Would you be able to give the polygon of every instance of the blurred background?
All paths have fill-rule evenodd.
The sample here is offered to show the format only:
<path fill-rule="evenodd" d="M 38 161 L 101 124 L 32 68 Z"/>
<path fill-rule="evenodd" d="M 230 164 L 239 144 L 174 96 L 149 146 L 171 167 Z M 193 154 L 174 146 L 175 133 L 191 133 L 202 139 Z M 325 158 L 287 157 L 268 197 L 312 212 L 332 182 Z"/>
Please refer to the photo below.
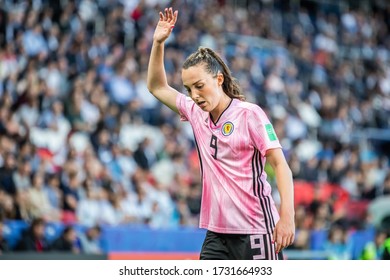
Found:
<path fill-rule="evenodd" d="M 287 259 L 387 259 L 390 253 L 390 2 L 384 0 L 358 1 L 336 0 L 181 0 L 0 0 L 0 259 L 27 258 L 197 259 L 206 232 L 198 228 L 201 191 L 199 165 L 191 128 L 149 94 L 146 85 L 146 73 L 153 34 L 159 11 L 168 6 L 179 10 L 179 20 L 166 44 L 165 63 L 169 83 L 182 92 L 181 66 L 186 56 L 197 49 L 199 45 L 211 47 L 221 54 L 242 86 L 248 101 L 260 104 L 273 123 L 294 177 L 296 216 L 296 242 L 284 252 Z M 279 203 L 273 170 L 267 165 L 268 178 L 275 192 L 275 201 Z"/>

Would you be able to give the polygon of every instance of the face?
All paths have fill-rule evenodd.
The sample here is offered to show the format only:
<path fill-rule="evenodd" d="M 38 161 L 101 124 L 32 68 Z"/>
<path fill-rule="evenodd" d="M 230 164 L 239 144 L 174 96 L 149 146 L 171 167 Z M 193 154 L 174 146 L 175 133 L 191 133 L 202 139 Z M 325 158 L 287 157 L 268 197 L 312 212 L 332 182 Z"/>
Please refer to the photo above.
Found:
<path fill-rule="evenodd" d="M 38 223 L 40 224 L 38 224 L 34 227 L 34 231 L 35 237 L 40 238 L 42 238 L 44 236 L 45 232 L 45 228 L 44 224 Z"/>
<path fill-rule="evenodd" d="M 219 74 L 215 77 L 210 73 L 207 72 L 204 65 L 200 64 L 199 65 L 193 66 L 182 70 L 182 77 L 183 83 L 189 95 L 198 106 L 203 110 L 209 112 L 213 111 L 217 106 L 222 98 L 224 94 L 222 87 L 223 79 L 223 75 Z"/>
<path fill-rule="evenodd" d="M 66 239 L 67 240 L 71 242 L 74 242 L 76 240 L 77 236 L 76 231 L 75 233 L 75 229 L 74 231 L 73 229 L 69 231 L 65 237 Z"/>
<path fill-rule="evenodd" d="M 42 176 L 40 175 L 36 175 L 33 180 L 33 186 L 37 189 L 42 189 L 43 187 L 44 181 Z"/>

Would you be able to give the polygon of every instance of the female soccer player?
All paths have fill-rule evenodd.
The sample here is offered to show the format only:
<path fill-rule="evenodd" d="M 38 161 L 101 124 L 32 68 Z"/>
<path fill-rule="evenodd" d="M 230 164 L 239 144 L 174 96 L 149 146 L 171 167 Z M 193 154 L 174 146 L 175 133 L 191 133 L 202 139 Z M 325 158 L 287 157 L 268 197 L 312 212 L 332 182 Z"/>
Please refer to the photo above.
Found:
<path fill-rule="evenodd" d="M 186 59 L 183 65 L 182 78 L 184 86 L 188 92 L 188 97 L 180 93 L 168 85 L 164 65 L 164 43 L 171 33 L 177 20 L 178 12 L 169 8 L 159 14 L 160 18 L 155 30 L 149 63 L 147 82 L 150 92 L 164 104 L 180 115 L 181 120 L 190 122 L 193 130 L 201 164 L 202 188 L 203 186 L 200 219 L 200 227 L 207 229 L 206 237 L 201 250 L 200 259 L 282 259 L 281 250 L 293 243 L 295 232 L 293 198 L 293 183 L 290 169 L 287 164 L 278 139 L 270 122 L 263 110 L 257 105 L 244 101 L 244 97 L 225 63 L 214 51 L 208 48 L 200 48 Z M 274 169 L 281 200 L 280 216 L 271 195 L 271 186 L 266 180 L 264 168 L 266 159 Z"/>

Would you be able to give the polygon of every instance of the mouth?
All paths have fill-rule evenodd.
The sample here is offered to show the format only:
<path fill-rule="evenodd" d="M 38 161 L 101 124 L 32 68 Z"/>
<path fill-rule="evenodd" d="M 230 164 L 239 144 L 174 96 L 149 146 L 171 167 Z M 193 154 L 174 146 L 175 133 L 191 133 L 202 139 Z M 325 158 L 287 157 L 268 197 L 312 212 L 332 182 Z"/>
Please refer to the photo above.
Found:
<path fill-rule="evenodd" d="M 204 101 L 199 101 L 201 102 L 197 102 L 197 104 L 198 106 L 203 108 L 206 104 L 206 102 Z"/>

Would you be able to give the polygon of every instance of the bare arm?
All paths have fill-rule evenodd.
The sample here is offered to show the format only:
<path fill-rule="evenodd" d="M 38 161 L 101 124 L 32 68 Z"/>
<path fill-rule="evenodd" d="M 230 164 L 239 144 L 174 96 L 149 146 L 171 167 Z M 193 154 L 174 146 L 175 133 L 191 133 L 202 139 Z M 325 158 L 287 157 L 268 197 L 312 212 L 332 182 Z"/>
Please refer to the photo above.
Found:
<path fill-rule="evenodd" d="M 293 184 L 292 173 L 286 161 L 281 149 L 272 149 L 268 150 L 266 156 L 267 160 L 275 171 L 278 190 L 280 195 L 281 200 L 280 215 L 280 221 L 276 224 L 273 235 L 274 241 L 276 243 L 276 251 L 278 252 L 284 248 L 292 244 L 294 240 L 295 232 L 294 212 L 293 191 Z"/>
<path fill-rule="evenodd" d="M 165 9 L 164 14 L 161 12 L 159 13 L 160 17 L 158 24 L 157 24 L 153 38 L 153 43 L 148 67 L 147 80 L 147 85 L 150 92 L 164 104 L 177 113 L 178 111 L 176 104 L 177 91 L 168 85 L 164 64 L 164 43 L 171 33 L 173 27 L 176 22 L 178 13 L 177 11 L 173 12 L 172 8 Z"/>

